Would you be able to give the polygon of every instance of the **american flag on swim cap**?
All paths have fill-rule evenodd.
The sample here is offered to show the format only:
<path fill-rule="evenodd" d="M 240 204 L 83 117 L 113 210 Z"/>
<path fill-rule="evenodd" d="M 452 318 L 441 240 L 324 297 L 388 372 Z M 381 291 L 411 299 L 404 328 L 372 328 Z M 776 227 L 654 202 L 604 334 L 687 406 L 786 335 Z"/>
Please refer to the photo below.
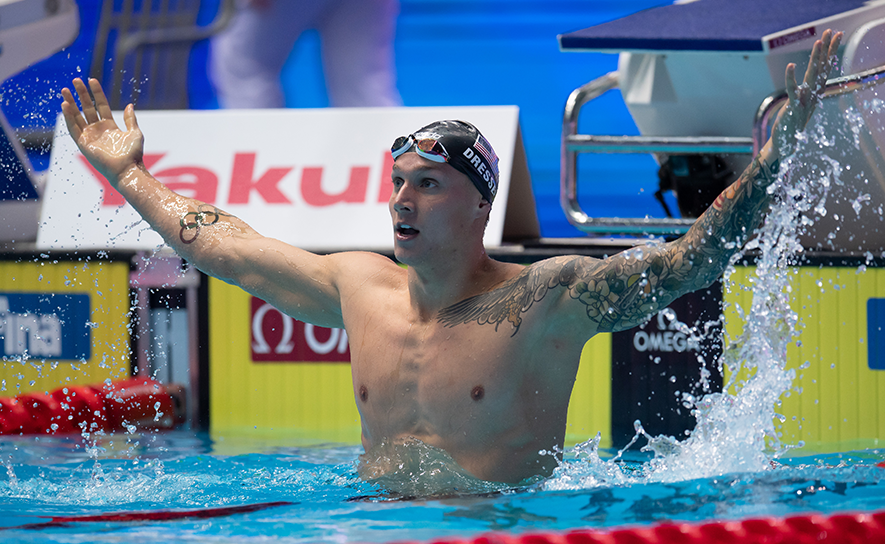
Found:
<path fill-rule="evenodd" d="M 498 162 L 498 158 L 492 149 L 489 143 L 482 134 L 478 134 L 478 136 L 474 146 L 486 160 L 492 169 L 496 179 L 499 175 Z"/>

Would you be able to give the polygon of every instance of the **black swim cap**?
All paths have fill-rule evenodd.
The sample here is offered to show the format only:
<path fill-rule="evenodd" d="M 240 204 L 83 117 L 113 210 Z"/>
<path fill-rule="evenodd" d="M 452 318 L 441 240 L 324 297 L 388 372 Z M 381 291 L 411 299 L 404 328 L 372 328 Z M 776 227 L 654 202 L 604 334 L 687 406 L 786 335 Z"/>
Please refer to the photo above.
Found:
<path fill-rule="evenodd" d="M 467 176 L 487 201 L 493 202 L 498 189 L 499 173 L 497 156 L 489 143 L 476 127 L 467 122 L 455 120 L 445 120 L 432 123 L 405 137 L 401 137 L 396 140 L 391 150 L 394 160 L 405 152 L 413 151 L 426 158 L 440 162 L 444 161 Z M 429 140 L 437 142 L 442 146 L 429 147 L 423 143 Z"/>

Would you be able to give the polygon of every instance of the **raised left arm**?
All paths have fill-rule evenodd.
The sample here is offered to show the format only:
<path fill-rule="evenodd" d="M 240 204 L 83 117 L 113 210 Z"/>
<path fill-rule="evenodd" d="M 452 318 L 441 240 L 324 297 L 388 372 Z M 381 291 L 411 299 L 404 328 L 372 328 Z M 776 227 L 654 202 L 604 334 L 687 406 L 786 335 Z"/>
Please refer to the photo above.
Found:
<path fill-rule="evenodd" d="M 805 128 L 822 96 L 842 35 L 826 30 L 813 48 L 802 85 L 795 80 L 795 64 L 787 67 L 785 77 L 789 100 L 779 113 L 772 131 L 772 136 L 742 175 L 719 196 L 683 237 L 671 243 L 638 247 L 602 261 L 576 257 L 558 263 L 567 273 L 559 275 L 559 285 L 567 288 L 558 307 L 569 320 L 575 323 L 574 299 L 582 302 L 586 316 L 596 325 L 596 332 L 623 330 L 639 324 L 680 296 L 707 287 L 720 277 L 732 256 L 741 249 L 760 223 L 771 201 L 767 188 L 776 180 L 782 158 L 793 152 L 799 135 Z"/>
<path fill-rule="evenodd" d="M 512 334 L 517 334 L 524 314 L 533 306 L 542 302 L 551 302 L 550 292 L 560 291 L 548 314 L 552 329 L 572 334 L 619 331 L 638 325 L 682 295 L 707 287 L 720 277 L 732 256 L 740 250 L 760 223 L 771 201 L 767 189 L 777 178 L 781 157 L 794 151 L 798 134 L 802 132 L 810 119 L 823 92 L 841 37 L 827 29 L 814 46 L 802 86 L 795 81 L 795 64 L 786 68 L 786 84 L 789 100 L 779 113 L 770 139 L 739 178 L 720 195 L 682 238 L 669 243 L 640 246 L 603 260 L 577 256 L 563 256 L 536 263 L 496 290 L 461 302 L 440 312 L 439 320 L 449 326 L 470 322 L 500 326 L 508 321 Z"/>
<path fill-rule="evenodd" d="M 750 165 L 735 182 L 724 191 L 695 223 L 686 235 L 675 242 L 668 250 L 691 264 L 691 270 L 674 271 L 679 283 L 671 282 L 678 292 L 676 296 L 708 286 L 723 272 L 731 256 L 740 250 L 761 222 L 771 200 L 768 188 L 776 180 L 782 158 L 794 152 L 799 134 L 803 132 L 820 101 L 843 33 L 834 33 L 828 29 L 814 44 L 803 82 L 800 86 L 795 79 L 795 65 L 791 63 L 786 68 L 785 80 L 788 100 L 779 113 L 772 130 L 772 135 Z"/>

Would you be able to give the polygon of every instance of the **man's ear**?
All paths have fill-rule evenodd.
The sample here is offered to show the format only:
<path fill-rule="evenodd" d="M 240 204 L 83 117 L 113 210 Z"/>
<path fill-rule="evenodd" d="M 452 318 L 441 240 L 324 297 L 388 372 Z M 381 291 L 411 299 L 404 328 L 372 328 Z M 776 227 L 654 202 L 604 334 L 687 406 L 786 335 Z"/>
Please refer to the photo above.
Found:
<path fill-rule="evenodd" d="M 489 213 L 492 205 L 489 201 L 484 198 L 482 198 L 479 203 L 479 205 L 477 208 L 478 213 L 482 214 L 485 213 Z"/>
<path fill-rule="evenodd" d="M 485 215 L 485 218 L 484 222 L 487 226 L 490 218 L 491 209 L 492 205 L 489 201 L 484 198 L 483 197 L 480 201 L 479 205 L 476 209 L 479 216 Z"/>

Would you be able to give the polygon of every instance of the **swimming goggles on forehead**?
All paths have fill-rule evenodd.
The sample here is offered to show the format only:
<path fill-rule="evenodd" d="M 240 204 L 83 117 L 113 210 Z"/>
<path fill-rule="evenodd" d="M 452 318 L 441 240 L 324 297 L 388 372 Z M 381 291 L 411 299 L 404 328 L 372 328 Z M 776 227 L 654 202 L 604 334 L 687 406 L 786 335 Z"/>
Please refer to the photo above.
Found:
<path fill-rule="evenodd" d="M 414 146 L 419 156 L 432 161 L 440 163 L 447 162 L 449 158 L 449 155 L 442 143 L 438 140 L 430 138 L 423 138 L 417 139 L 412 135 L 398 137 L 394 142 L 391 148 L 391 156 L 395 160 Z"/>

